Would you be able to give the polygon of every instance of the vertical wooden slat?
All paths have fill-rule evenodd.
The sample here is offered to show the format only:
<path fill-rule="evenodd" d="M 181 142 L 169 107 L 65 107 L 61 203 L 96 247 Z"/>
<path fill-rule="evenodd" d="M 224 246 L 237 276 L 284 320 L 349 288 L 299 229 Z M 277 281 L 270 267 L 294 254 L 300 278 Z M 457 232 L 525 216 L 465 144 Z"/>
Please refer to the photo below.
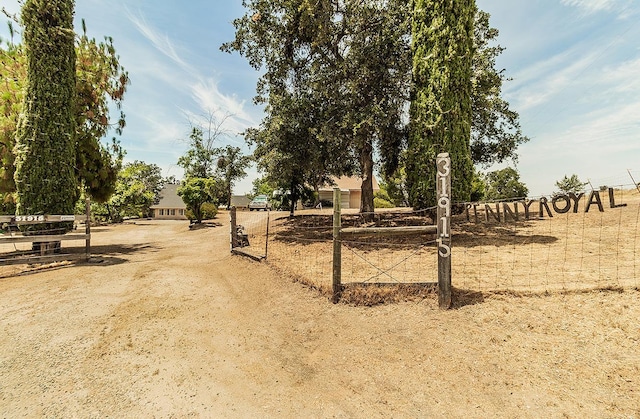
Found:
<path fill-rule="evenodd" d="M 333 215 L 333 296 L 332 300 L 335 304 L 339 301 L 341 290 L 341 231 L 341 193 L 339 188 L 333 188 L 333 206 L 334 210 Z"/>
<path fill-rule="evenodd" d="M 267 259 L 268 253 L 269 234 L 270 214 L 270 210 L 267 209 L 267 219 L 266 232 L 265 249 L 265 253 L 264 258 Z"/>
<path fill-rule="evenodd" d="M 237 219 L 236 208 L 235 206 L 230 208 L 230 242 L 231 250 L 232 250 L 236 247 L 238 242 L 237 237 Z"/>
<path fill-rule="evenodd" d="M 86 240 L 85 247 L 86 259 L 88 263 L 91 257 L 91 226 L 90 228 L 91 220 L 90 215 L 91 213 L 90 200 L 91 199 L 87 198 L 85 203 L 86 209 L 85 207 L 86 212 L 85 227 Z"/>
<path fill-rule="evenodd" d="M 448 153 L 442 153 L 437 156 L 436 162 L 437 166 L 437 207 L 438 263 L 438 285 L 439 307 L 442 309 L 449 309 L 452 303 L 451 290 L 451 221 L 451 161 Z"/>

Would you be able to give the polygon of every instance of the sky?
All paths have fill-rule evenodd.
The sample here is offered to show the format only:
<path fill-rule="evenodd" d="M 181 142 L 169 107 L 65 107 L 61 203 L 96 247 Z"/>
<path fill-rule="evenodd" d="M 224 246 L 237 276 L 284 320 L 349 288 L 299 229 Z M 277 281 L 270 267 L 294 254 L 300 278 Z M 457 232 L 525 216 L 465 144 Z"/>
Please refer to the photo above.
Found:
<path fill-rule="evenodd" d="M 478 7 L 491 15 L 491 25 L 501 31 L 497 43 L 506 48 L 495 64 L 509 79 L 503 87 L 503 96 L 520 116 L 523 133 L 532 140 L 519 148 L 516 168 L 532 197 L 552 194 L 556 189 L 555 182 L 573 174 L 597 188 L 601 186 L 633 186 L 632 176 L 640 183 L 640 24 L 640 2 L 636 0 L 477 0 Z M 263 116 L 263 108 L 253 104 L 258 74 L 241 55 L 220 52 L 220 44 L 234 39 L 232 20 L 245 14 L 241 0 L 192 0 L 179 2 L 174 0 L 76 0 L 76 29 L 85 20 L 89 36 L 99 39 L 109 35 L 131 80 L 123 104 L 127 125 L 120 140 L 127 153 L 125 161 L 139 160 L 159 165 L 164 176 L 183 177 L 176 160 L 187 151 L 190 127 L 211 114 L 224 123 L 227 134 L 219 140 L 219 146 L 230 144 L 242 148 L 245 154 L 251 153 L 241 134 L 246 128 L 258 126 Z M 234 194 L 248 193 L 259 174 L 253 166 L 245 179 L 236 183 Z M 20 10 L 18 0 L 0 0 L 0 5 L 12 14 Z M 6 25 L 1 25 L 0 37 L 7 38 Z M 498 170 L 508 165 L 503 164 L 482 170 Z"/>

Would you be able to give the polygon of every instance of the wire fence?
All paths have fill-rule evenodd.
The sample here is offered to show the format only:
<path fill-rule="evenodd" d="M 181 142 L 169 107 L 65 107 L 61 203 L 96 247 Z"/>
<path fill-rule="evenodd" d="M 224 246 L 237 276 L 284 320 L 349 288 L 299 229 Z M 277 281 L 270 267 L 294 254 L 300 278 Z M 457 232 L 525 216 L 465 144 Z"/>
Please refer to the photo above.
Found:
<path fill-rule="evenodd" d="M 455 288 L 482 291 L 554 292 L 603 288 L 640 288 L 640 194 L 633 184 L 612 188 L 613 200 L 605 188 L 580 196 L 526 200 L 518 202 L 467 204 L 468 212 L 454 216 L 452 223 L 452 283 Z M 273 266 L 292 278 L 324 290 L 330 290 L 332 281 L 332 209 L 298 211 L 293 219 L 285 212 L 257 213 L 238 211 L 238 222 L 246 231 L 249 244 L 242 250 L 265 259 Z M 408 284 L 437 282 L 437 251 L 434 235 L 382 237 L 372 235 L 342 240 L 342 284 Z M 372 214 L 358 214 L 353 210 L 343 211 L 342 227 L 432 225 L 428 212 L 407 211 L 383 211 Z"/>
<path fill-rule="evenodd" d="M 473 215 L 468 221 L 464 218 L 454 225 L 454 239 L 453 279 L 455 287 L 476 290 L 508 291 L 545 291 L 576 290 L 613 287 L 618 288 L 635 288 L 640 287 L 638 254 L 640 247 L 638 236 L 640 232 L 640 195 L 633 185 L 614 189 L 614 201 L 600 197 L 600 206 L 595 195 L 588 195 L 573 203 L 570 212 L 558 213 L 555 207 L 549 204 L 553 198 L 546 199 L 549 212 L 543 204 L 541 212 L 536 209 L 530 219 L 496 221 L 493 215 L 486 217 L 486 212 L 492 205 L 481 208 L 477 224 Z M 565 200 L 556 207 L 564 210 L 566 204 Z"/>

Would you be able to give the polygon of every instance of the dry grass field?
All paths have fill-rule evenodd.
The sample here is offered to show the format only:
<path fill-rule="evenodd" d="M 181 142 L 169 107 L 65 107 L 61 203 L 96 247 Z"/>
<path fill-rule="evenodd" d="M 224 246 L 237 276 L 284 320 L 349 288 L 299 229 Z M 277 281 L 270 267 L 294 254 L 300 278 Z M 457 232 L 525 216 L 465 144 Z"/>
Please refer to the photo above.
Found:
<path fill-rule="evenodd" d="M 535 215 L 526 220 L 520 206 L 520 220 L 498 222 L 491 217 L 486 222 L 482 205 L 476 223 L 473 212 L 456 216 L 453 221 L 452 281 L 455 288 L 467 291 L 516 292 L 524 293 L 565 292 L 599 289 L 640 288 L 640 198 L 636 190 L 617 191 L 616 204 L 625 203 L 624 207 L 610 208 L 606 192 L 602 194 L 604 213 L 594 205 L 585 213 L 586 197 L 579 202 L 579 211 L 537 218 L 538 204 L 530 206 Z M 433 236 L 389 238 L 372 236 L 344 240 L 342 254 L 342 283 L 347 284 L 408 284 L 437 282 L 437 255 Z M 329 292 L 332 280 L 331 212 L 326 209 L 323 213 L 304 211 L 293 221 L 282 215 L 271 222 L 268 260 L 273 264 L 299 277 L 301 281 Z M 416 217 L 407 211 L 378 220 L 378 225 L 395 225 L 416 224 Z M 351 226 L 360 219 L 347 210 L 342 223 Z M 256 247 L 262 252 L 264 243 Z"/>
<path fill-rule="evenodd" d="M 321 268 L 330 257 L 321 236 L 305 242 L 270 240 L 267 261 L 261 263 L 229 254 L 228 216 L 224 213 L 204 228 L 190 231 L 186 222 L 147 221 L 95 228 L 92 239 L 94 259 L 88 264 L 7 267 L 0 284 L 0 417 L 237 418 L 257 417 L 362 418 L 414 417 L 419 418 L 526 418 L 557 417 L 640 418 L 640 297 L 638 277 L 625 256 L 616 255 L 625 265 L 617 268 L 591 263 L 613 253 L 605 239 L 609 232 L 637 228 L 637 196 L 624 208 L 580 216 L 577 226 L 563 218 L 523 224 L 523 229 L 495 237 L 498 230 L 484 226 L 465 225 L 454 233 L 458 251 L 454 264 L 455 309 L 439 311 L 436 296 L 423 288 L 405 292 L 405 298 L 392 304 L 366 306 L 349 303 L 331 304 L 323 292 L 324 272 Z M 426 261 L 424 267 L 414 268 L 413 257 L 405 257 L 392 277 L 416 270 L 421 276 L 414 282 L 429 282 L 435 261 Z M 563 240 L 575 230 L 583 231 L 581 263 Z M 406 242 L 403 250 L 387 244 L 380 249 L 407 252 L 430 251 Z M 353 247 L 373 261 L 384 259 L 376 251 Z M 352 278 L 370 277 L 354 266 Z M 250 247 L 261 247 L 259 235 L 253 235 Z"/>

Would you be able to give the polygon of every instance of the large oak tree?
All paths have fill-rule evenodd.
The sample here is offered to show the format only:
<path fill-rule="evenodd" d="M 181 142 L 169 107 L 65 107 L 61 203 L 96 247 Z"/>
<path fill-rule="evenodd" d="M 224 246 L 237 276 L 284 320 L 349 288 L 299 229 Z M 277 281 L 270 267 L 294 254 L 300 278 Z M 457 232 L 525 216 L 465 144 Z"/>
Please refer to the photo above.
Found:
<path fill-rule="evenodd" d="M 249 139 L 257 144 L 257 159 L 270 159 L 262 167 L 274 167 L 273 161 L 297 162 L 299 169 L 275 177 L 282 183 L 316 185 L 319 179 L 352 171 L 362 177 L 361 212 L 373 212 L 373 192 L 374 154 L 377 150 L 381 158 L 392 166 L 397 160 L 404 135 L 402 117 L 408 83 L 406 75 L 409 67 L 406 40 L 408 2 L 397 0 L 253 0 L 245 2 L 247 13 L 235 22 L 237 39 L 223 46 L 224 50 L 241 52 L 256 69 L 265 71 L 258 84 L 258 102 L 267 103 L 267 116 L 258 132 L 252 130 Z M 306 113 L 299 105 L 305 105 Z M 268 146 L 259 142 L 271 142 Z"/>

